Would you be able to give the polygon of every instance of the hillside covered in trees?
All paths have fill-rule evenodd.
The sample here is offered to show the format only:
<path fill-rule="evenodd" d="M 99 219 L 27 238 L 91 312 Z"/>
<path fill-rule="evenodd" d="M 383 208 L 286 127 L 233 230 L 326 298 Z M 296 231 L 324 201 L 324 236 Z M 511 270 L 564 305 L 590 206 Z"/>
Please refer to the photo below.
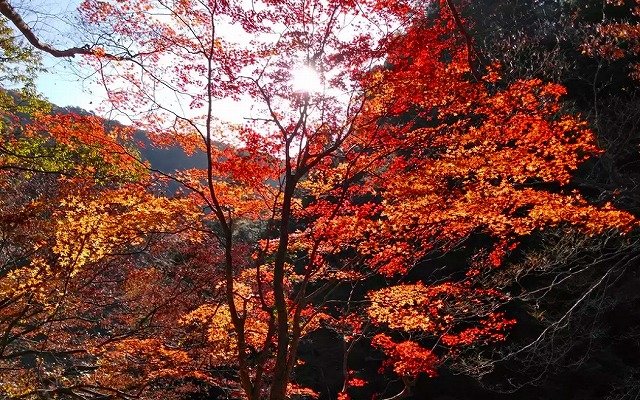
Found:
<path fill-rule="evenodd" d="M 18 1 L 0 1 L 0 400 L 63 399 L 336 399 L 532 400 L 537 399 L 632 400 L 640 395 L 640 2 L 616 1 L 297 0 L 226 1 L 216 0 L 83 0 L 74 20 L 78 42 L 65 42 L 42 33 L 37 22 L 52 18 L 56 10 L 40 11 Z M 127 117 L 131 124 L 119 123 L 77 108 L 58 108 L 37 91 L 35 79 L 42 70 L 42 57 L 57 57 L 88 68 L 108 93 L 108 107 Z M 251 110 L 242 123 L 226 123 L 217 106 L 228 99 Z"/>

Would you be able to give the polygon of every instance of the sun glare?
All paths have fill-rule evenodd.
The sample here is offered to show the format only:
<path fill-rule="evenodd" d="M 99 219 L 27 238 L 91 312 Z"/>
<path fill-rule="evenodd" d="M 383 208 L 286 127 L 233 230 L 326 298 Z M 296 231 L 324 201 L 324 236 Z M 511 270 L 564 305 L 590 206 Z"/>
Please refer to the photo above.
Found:
<path fill-rule="evenodd" d="M 293 89 L 295 92 L 310 93 L 315 93 L 319 92 L 323 90 L 323 85 L 319 75 L 312 67 L 308 66 L 303 66 L 293 71 L 292 84 Z"/>

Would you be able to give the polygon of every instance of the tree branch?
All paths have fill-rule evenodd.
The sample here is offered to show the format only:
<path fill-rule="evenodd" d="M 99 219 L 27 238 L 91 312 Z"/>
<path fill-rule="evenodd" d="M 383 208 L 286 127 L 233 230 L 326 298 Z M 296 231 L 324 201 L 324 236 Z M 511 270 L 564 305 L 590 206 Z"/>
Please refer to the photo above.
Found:
<path fill-rule="evenodd" d="M 89 45 L 85 45 L 81 47 L 73 47 L 66 49 L 57 49 L 50 45 L 41 41 L 36 35 L 31 28 L 23 19 L 21 16 L 9 2 L 8 0 L 0 0 L 0 13 L 12 22 L 15 26 L 24 36 L 32 46 L 53 56 L 59 58 L 73 57 L 78 54 L 83 55 L 95 55 L 95 49 Z"/>

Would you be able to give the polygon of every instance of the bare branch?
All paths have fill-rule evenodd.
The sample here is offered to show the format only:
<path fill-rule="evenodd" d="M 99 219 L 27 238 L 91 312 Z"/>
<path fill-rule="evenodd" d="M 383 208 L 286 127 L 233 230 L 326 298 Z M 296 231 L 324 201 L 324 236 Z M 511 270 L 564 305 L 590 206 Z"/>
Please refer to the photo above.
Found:
<path fill-rule="evenodd" d="M 64 58 L 75 57 L 75 55 L 95 55 L 96 51 L 93 45 L 89 45 L 87 44 L 81 47 L 73 47 L 65 49 L 58 49 L 40 40 L 30 26 L 24 21 L 22 17 L 10 3 L 8 0 L 0 0 L 0 13 L 12 22 L 15 26 L 24 36 L 32 46 L 57 58 Z"/>

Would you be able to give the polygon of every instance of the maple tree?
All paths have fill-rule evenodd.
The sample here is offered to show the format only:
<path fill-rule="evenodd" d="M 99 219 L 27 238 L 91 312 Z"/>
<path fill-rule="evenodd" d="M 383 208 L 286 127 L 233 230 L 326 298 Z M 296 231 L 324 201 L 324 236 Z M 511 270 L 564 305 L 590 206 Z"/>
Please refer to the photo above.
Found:
<path fill-rule="evenodd" d="M 301 391 L 289 383 L 296 359 L 296 350 L 307 324 L 312 324 L 315 315 L 307 306 L 306 282 L 316 269 L 311 258 L 298 284 L 292 283 L 293 274 L 289 251 L 290 232 L 297 185 L 309 172 L 335 152 L 352 132 L 355 118 L 361 111 L 364 95 L 356 80 L 379 55 L 379 44 L 364 25 L 390 29 L 397 19 L 373 12 L 377 4 L 360 3 L 361 10 L 350 4 L 317 2 L 264 3 L 257 7 L 236 3 L 183 1 L 170 3 L 146 1 L 119 3 L 87 1 L 81 5 L 82 17 L 98 31 L 112 32 L 111 42 L 103 51 L 110 54 L 124 53 L 137 67 L 126 72 L 122 68 L 131 68 L 131 62 L 124 63 L 107 56 L 94 58 L 91 62 L 100 69 L 106 85 L 113 88 L 108 95 L 116 107 L 126 113 L 147 109 L 154 114 L 140 122 L 158 144 L 178 143 L 188 149 L 207 152 L 208 169 L 183 171 L 169 178 L 182 184 L 188 195 L 210 211 L 204 218 L 206 232 L 221 244 L 224 278 L 220 283 L 224 296 L 185 315 L 184 323 L 208 325 L 208 343 L 213 364 L 232 365 L 237 369 L 238 383 L 229 383 L 231 394 L 251 398 L 284 399 L 287 391 Z M 233 135 L 233 147 L 218 147 L 215 142 L 223 139 L 213 111 L 217 99 L 250 96 L 264 105 L 262 114 L 243 127 L 226 127 Z M 327 85 L 322 92 L 308 93 L 292 90 L 293 61 L 316 70 Z M 237 228 L 244 220 L 254 224 L 266 224 L 268 234 L 248 248 L 239 238 Z M 261 43 L 252 43 L 250 49 L 217 32 L 240 27 L 257 41 L 259 34 L 266 39 Z M 191 108 L 188 114 L 166 100 L 166 92 L 178 96 L 180 104 Z M 371 19 L 358 18 L 359 13 L 371 15 Z M 157 18 L 158 13 L 164 13 L 166 18 Z"/>
<path fill-rule="evenodd" d="M 585 42 L 582 48 L 583 52 L 591 56 L 597 56 L 612 61 L 626 59 L 630 61 L 629 70 L 629 75 L 636 80 L 640 77 L 640 68 L 635 60 L 640 52 L 640 32 L 637 19 L 640 14 L 640 4 L 636 1 L 628 2 L 611 0 L 605 2 L 604 6 L 613 9 L 613 14 L 623 14 L 624 18 L 616 17 L 611 17 L 606 15 L 603 8 L 602 21 L 596 25 L 595 33 Z"/>
<path fill-rule="evenodd" d="M 105 42 L 88 53 L 87 62 L 98 70 L 114 107 L 145 128 L 156 146 L 179 144 L 188 152 L 206 152 L 207 168 L 181 171 L 151 171 L 126 144 L 134 140 L 129 128 L 108 129 L 95 117 L 40 116 L 23 137 L 4 140 L 14 151 L 3 160 L 7 183 L 37 151 L 53 155 L 52 164 L 27 167 L 43 176 L 57 172 L 51 191 L 2 208 L 12 217 L 28 211 L 11 241 L 22 245 L 28 265 L 10 265 L 11 273 L 3 276 L 3 295 L 15 301 L 2 310 L 8 321 L 5 331 L 15 347 L 47 329 L 60 345 L 46 354 L 69 352 L 80 328 L 87 331 L 81 353 L 91 372 L 77 376 L 57 371 L 47 372 L 35 388 L 25 383 L 41 372 L 36 368 L 20 368 L 10 395 L 19 398 L 49 390 L 54 394 L 157 396 L 167 384 L 187 391 L 193 380 L 223 389 L 230 397 L 284 399 L 293 395 L 314 396 L 313 391 L 291 382 L 301 339 L 315 328 L 327 326 L 342 334 L 349 345 L 365 337 L 387 357 L 382 367 L 403 379 L 403 388 L 394 398 L 406 396 L 420 374 L 435 375 L 440 365 L 459 356 L 465 349 L 502 341 L 515 321 L 501 308 L 510 296 L 483 284 L 482 276 L 498 268 L 520 240 L 538 229 L 570 225 L 593 235 L 612 228 L 628 231 L 638 221 L 609 205 L 593 206 L 570 187 L 572 173 L 582 161 L 599 152 L 587 123 L 561 109 L 562 86 L 533 79 L 502 83 L 499 64 L 489 66 L 483 77 L 475 77 L 469 62 L 470 45 L 446 2 L 429 7 L 403 2 L 278 1 L 262 3 L 140 0 L 128 2 L 85 1 L 81 5 L 82 18 Z M 485 256 L 478 256 L 459 280 L 432 284 L 409 277 L 416 269 L 428 269 L 423 260 L 433 251 L 447 252 L 479 232 L 494 240 Z M 260 111 L 244 125 L 224 125 L 214 117 L 218 99 L 250 99 Z M 333 308 L 327 301 L 338 286 L 371 278 L 382 275 L 390 285 L 367 290 L 364 307 L 354 300 Z M 317 92 L 293 89 L 294 67 L 314 68 L 325 86 Z M 165 254 L 169 249 L 189 260 L 177 274 L 175 262 L 166 267 L 148 265 L 129 253 Z M 152 194 L 149 189 L 155 178 L 179 182 L 181 191 L 173 200 Z M 34 331 L 14 331 L 24 303 L 38 306 Z M 367 384 L 350 367 L 347 351 L 342 399 Z M 110 315 L 93 334 L 86 315 Z M 40 135 L 55 141 L 57 147 L 26 146 Z M 96 284 L 96 271 L 119 278 L 104 285 Z M 81 301 L 87 296 L 104 300 L 103 306 Z M 75 327 L 59 320 L 63 303 L 65 320 L 79 321 Z M 250 35 L 250 45 L 233 39 L 239 35 Z M 47 219 L 39 231 L 28 226 Z M 101 339 L 100 329 L 109 329 L 109 339 Z M 158 326 L 147 323 L 151 314 Z"/>
<path fill-rule="evenodd" d="M 170 240 L 187 241 L 196 236 L 183 234 L 191 227 L 199 210 L 187 199 L 170 199 L 153 195 L 149 186 L 151 182 L 146 167 L 133 157 L 136 153 L 122 140 L 131 129 L 107 129 L 104 122 L 96 117 L 36 114 L 33 121 L 22 129 L 2 129 L 3 141 L 0 150 L 0 186 L 2 190 L 0 225 L 2 236 L 0 256 L 0 361 L 3 398 L 36 398 L 56 396 L 77 396 L 91 398 L 117 395 L 124 383 L 112 384 L 118 377 L 114 375 L 107 380 L 92 372 L 107 364 L 109 350 L 170 327 L 184 300 L 197 294 L 197 271 L 181 272 L 174 267 L 169 271 L 157 262 Z M 144 383 L 146 378 L 140 374 L 136 384 Z"/>
<path fill-rule="evenodd" d="M 397 342 L 386 336 L 375 336 L 373 343 L 389 355 L 393 370 L 405 379 L 405 394 L 419 371 L 432 375 L 436 365 L 460 354 L 460 348 L 503 340 L 508 329 L 515 321 L 499 310 L 508 299 L 508 294 L 482 286 L 483 276 L 500 267 L 506 255 L 517 247 L 519 240 L 537 230 L 559 226 L 573 226 L 589 234 L 598 234 L 613 227 L 626 232 L 638 223 L 634 217 L 607 204 L 597 207 L 592 205 L 570 186 L 572 173 L 584 159 L 599 153 L 593 132 L 578 117 L 562 113 L 559 98 L 566 92 L 563 87 L 533 79 L 502 84 L 498 67 L 491 67 L 480 82 L 471 73 L 465 44 L 455 35 L 456 27 L 445 11 L 442 18 L 425 27 L 415 26 L 397 39 L 387 58 L 388 67 L 370 74 L 374 89 L 367 108 L 381 123 L 354 136 L 347 153 L 330 166 L 331 174 L 317 174 L 305 185 L 315 202 L 302 213 L 313 222 L 306 233 L 311 238 L 325 240 L 329 249 L 354 250 L 364 259 L 371 272 L 389 277 L 405 276 L 429 265 L 422 261 L 430 252 L 456 248 L 472 235 L 485 234 L 495 239 L 487 255 L 472 262 L 461 281 L 425 287 L 422 283 L 394 285 L 369 292 L 368 320 L 373 324 L 423 339 Z M 346 195 L 348 199 L 336 214 L 327 214 L 327 208 Z M 421 361 L 401 355 L 410 347 L 410 355 L 423 354 Z M 365 275 L 358 267 L 350 271 L 355 279 Z M 326 265 L 330 270 L 332 252 L 327 252 Z M 342 185 L 345 181 L 352 183 L 347 192 Z M 430 344 L 428 348 L 420 347 L 420 341 Z M 342 270 L 343 279 L 350 276 Z"/>

